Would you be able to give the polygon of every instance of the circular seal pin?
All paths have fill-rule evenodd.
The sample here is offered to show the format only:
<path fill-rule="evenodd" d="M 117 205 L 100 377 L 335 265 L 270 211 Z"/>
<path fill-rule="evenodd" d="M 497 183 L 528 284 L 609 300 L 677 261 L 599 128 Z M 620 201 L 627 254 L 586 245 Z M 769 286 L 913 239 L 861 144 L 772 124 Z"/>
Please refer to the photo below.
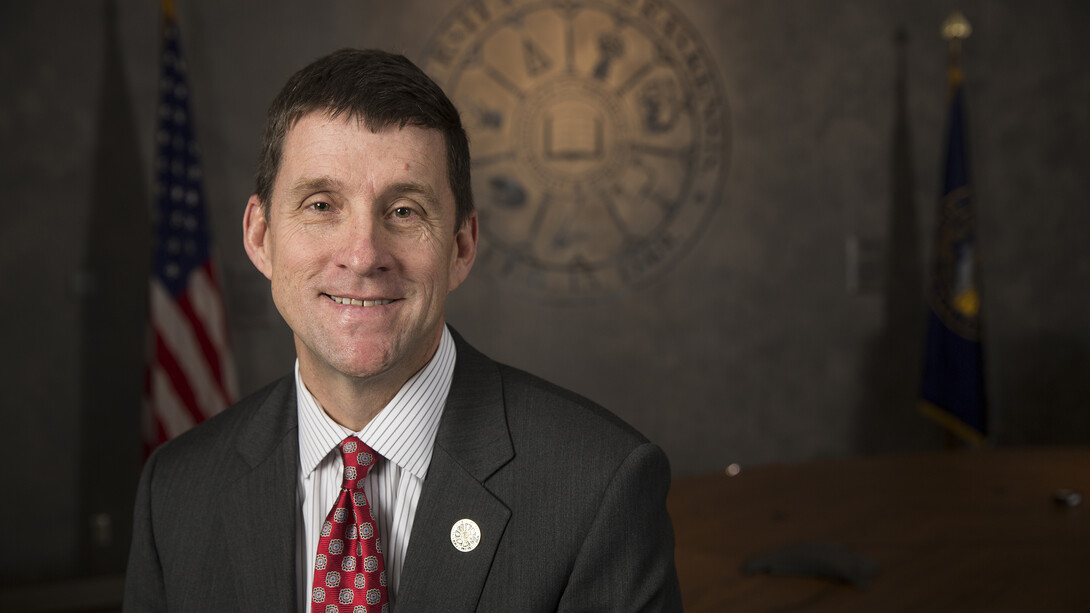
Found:
<path fill-rule="evenodd" d="M 461 519 L 453 524 L 451 531 L 451 542 L 454 547 L 462 552 L 469 552 L 476 548 L 480 541 L 481 535 L 479 527 L 473 520 L 467 519 Z"/>

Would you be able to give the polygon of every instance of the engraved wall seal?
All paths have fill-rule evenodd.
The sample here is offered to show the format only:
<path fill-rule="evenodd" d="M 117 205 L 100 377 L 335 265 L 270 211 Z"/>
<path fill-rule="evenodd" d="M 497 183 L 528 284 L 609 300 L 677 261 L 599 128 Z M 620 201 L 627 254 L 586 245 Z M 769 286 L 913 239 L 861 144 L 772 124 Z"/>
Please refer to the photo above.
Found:
<path fill-rule="evenodd" d="M 427 44 L 422 64 L 460 108 L 471 140 L 475 197 L 481 218 L 481 244 L 477 267 L 505 286 L 545 302 L 574 304 L 601 301 L 647 285 L 677 263 L 696 239 L 721 201 L 729 154 L 729 113 L 716 67 L 696 32 L 676 9 L 663 0 L 471 0 L 454 9 Z"/>

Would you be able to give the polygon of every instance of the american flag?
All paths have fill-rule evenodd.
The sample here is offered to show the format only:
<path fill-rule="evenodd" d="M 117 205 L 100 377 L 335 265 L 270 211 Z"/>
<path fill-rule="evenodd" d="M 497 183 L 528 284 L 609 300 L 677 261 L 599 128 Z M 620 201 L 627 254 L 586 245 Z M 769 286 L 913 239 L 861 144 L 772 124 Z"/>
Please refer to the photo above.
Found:
<path fill-rule="evenodd" d="M 237 396 L 234 367 L 223 306 L 212 257 L 211 233 L 201 181 L 202 173 L 189 104 L 189 90 L 172 3 L 168 1 L 163 4 L 163 33 L 161 59 L 160 98 L 156 136 L 156 167 L 153 268 L 150 283 L 150 353 L 146 381 L 146 406 L 143 432 L 148 451 L 229 406 Z"/>

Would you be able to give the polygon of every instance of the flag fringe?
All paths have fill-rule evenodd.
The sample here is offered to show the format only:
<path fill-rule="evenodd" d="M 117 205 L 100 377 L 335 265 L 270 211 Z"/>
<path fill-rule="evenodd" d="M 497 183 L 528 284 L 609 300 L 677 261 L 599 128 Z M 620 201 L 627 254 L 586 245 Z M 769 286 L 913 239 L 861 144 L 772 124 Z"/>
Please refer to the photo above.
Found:
<path fill-rule="evenodd" d="M 920 401 L 918 408 L 923 415 L 935 421 L 952 432 L 966 442 L 976 447 L 986 446 L 987 438 L 980 432 L 965 423 L 949 412 L 927 401 Z"/>

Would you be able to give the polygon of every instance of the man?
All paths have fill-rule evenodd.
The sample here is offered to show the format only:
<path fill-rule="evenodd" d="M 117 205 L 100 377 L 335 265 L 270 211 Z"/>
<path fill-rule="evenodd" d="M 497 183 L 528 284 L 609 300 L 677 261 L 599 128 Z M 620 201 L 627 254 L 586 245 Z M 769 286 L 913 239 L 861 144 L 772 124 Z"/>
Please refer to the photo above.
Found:
<path fill-rule="evenodd" d="M 293 75 L 269 110 L 255 190 L 244 215 L 244 247 L 256 267 L 270 279 L 274 302 L 295 335 L 296 371 L 159 449 L 146 464 L 138 494 L 125 600 L 125 611 L 661 611 L 680 610 L 671 524 L 664 505 L 670 471 L 662 451 L 608 412 L 587 400 L 481 355 L 445 325 L 445 297 L 467 277 L 477 252 L 478 222 L 470 191 L 468 144 L 456 110 L 437 85 L 401 55 L 342 49 Z"/>

